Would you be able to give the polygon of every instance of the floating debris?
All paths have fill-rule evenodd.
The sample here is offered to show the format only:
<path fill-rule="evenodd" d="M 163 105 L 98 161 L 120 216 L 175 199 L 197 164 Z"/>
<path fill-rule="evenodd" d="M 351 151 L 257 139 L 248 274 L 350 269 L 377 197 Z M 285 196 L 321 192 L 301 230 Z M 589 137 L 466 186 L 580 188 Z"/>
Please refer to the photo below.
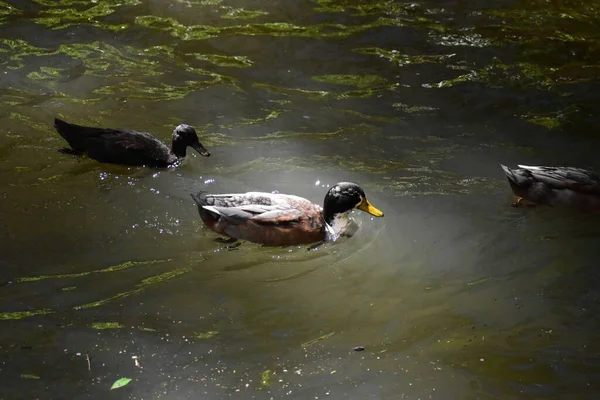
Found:
<path fill-rule="evenodd" d="M 334 332 L 330 332 L 330 333 L 323 335 L 317 338 L 306 342 L 302 344 L 301 345 L 302 348 L 304 348 L 308 347 L 317 342 L 328 338 L 334 335 L 336 333 Z"/>
<path fill-rule="evenodd" d="M 121 378 L 116 381 L 113 384 L 110 389 L 111 390 L 119 388 L 125 386 L 130 383 L 132 379 L 128 378 Z"/>

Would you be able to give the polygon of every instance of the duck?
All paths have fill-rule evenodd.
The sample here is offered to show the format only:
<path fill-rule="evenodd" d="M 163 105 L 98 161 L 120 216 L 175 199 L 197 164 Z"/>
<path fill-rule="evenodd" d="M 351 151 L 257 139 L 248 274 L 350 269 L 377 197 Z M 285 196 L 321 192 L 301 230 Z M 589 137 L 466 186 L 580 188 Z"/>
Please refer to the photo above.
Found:
<path fill-rule="evenodd" d="M 177 165 L 186 155 L 187 146 L 191 147 L 203 156 L 209 157 L 210 154 L 199 141 L 196 131 L 192 126 L 185 124 L 178 125 L 173 132 L 172 143 L 170 148 L 150 133 L 130 130 L 103 128 L 78 125 L 55 118 L 54 123 L 54 128 L 68 143 L 71 148 L 65 148 L 58 150 L 64 153 L 75 155 L 85 155 L 100 162 L 133 166 L 166 167 Z"/>
<path fill-rule="evenodd" d="M 543 205 L 554 207 L 572 208 L 584 211 L 600 211 L 600 176 L 594 172 L 582 168 L 568 167 L 534 166 L 518 165 L 518 169 L 513 169 L 501 164 L 502 168 L 517 199 L 512 205 L 516 207 Z M 523 204 L 524 200 L 533 204 Z"/>
<path fill-rule="evenodd" d="M 383 213 L 369 202 L 363 190 L 359 185 L 349 182 L 339 182 L 329 189 L 324 199 L 323 207 L 304 198 L 288 194 L 257 192 L 230 194 L 212 194 L 202 191 L 191 195 L 197 206 L 200 217 L 209 229 L 228 238 L 229 243 L 243 240 L 268 246 L 284 246 L 310 244 L 335 240 L 350 231 L 350 227 L 353 222 L 349 215 L 351 211 L 357 209 L 376 217 L 384 217 Z"/>

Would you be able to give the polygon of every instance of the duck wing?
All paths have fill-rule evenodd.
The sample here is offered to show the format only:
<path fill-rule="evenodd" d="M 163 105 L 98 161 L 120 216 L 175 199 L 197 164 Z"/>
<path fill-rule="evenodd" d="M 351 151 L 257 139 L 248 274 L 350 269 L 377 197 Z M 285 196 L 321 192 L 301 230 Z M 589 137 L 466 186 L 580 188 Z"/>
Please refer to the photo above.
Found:
<path fill-rule="evenodd" d="M 250 204 L 241 204 L 243 205 L 230 207 L 218 206 L 212 206 L 204 205 L 203 208 L 234 224 L 239 224 L 251 221 L 264 225 L 294 222 L 298 222 L 304 215 L 301 211 L 291 207 L 278 204 L 272 205 Z"/>
<path fill-rule="evenodd" d="M 575 191 L 592 194 L 600 194 L 600 177 L 594 172 L 580 168 L 568 167 L 525 166 L 520 164 L 518 168 L 522 169 L 524 174 L 528 175 L 532 179 L 555 189 L 569 189 Z"/>
<path fill-rule="evenodd" d="M 321 207 L 305 199 L 291 195 L 252 192 L 241 194 L 225 194 L 215 195 L 202 192 L 191 195 L 198 206 L 199 214 L 209 229 L 236 239 L 241 239 L 272 246 L 289 245 L 318 242 L 325 239 L 325 232 L 326 226 L 323 220 Z"/>

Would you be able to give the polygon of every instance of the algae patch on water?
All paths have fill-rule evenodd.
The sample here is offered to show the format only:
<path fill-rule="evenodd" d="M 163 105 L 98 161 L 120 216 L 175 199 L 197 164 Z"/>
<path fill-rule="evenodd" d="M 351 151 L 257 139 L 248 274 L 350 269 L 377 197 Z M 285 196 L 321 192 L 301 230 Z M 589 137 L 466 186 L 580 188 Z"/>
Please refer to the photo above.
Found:
<path fill-rule="evenodd" d="M 179 268 L 174 270 L 165 272 L 161 274 L 144 279 L 131 290 L 124 292 L 118 294 L 104 299 L 73 307 L 77 310 L 97 307 L 122 298 L 128 297 L 135 294 L 140 293 L 148 286 L 151 285 L 166 281 L 191 271 L 191 268 Z"/>
<path fill-rule="evenodd" d="M 31 374 L 21 374 L 20 376 L 25 379 L 31 379 L 36 380 L 40 379 L 40 376 L 35 375 Z"/>
<path fill-rule="evenodd" d="M 354 50 L 357 52 L 363 54 L 367 54 L 376 55 L 380 57 L 388 59 L 389 61 L 398 65 L 398 66 L 402 66 L 410 64 L 431 63 L 440 63 L 455 56 L 455 53 L 440 55 L 412 55 L 406 54 L 394 49 L 388 50 L 376 47 L 370 47 L 366 48 L 359 48 Z"/>
<path fill-rule="evenodd" d="M 220 332 L 218 331 L 208 331 L 206 332 L 199 332 L 194 334 L 194 337 L 197 339 L 209 339 L 215 336 Z"/>
<path fill-rule="evenodd" d="M 54 312 L 45 308 L 40 310 L 21 311 L 13 312 L 0 312 L 0 320 L 19 320 L 37 315 L 41 315 L 50 314 Z"/>
<path fill-rule="evenodd" d="M 327 75 L 315 76 L 311 78 L 316 81 L 334 84 L 349 85 L 361 88 L 371 87 L 385 84 L 387 82 L 384 78 L 377 75 L 358 75 L 343 74 L 339 75 Z"/>
<path fill-rule="evenodd" d="M 90 275 L 90 274 L 114 272 L 123 270 L 138 266 L 147 265 L 166 262 L 170 260 L 149 260 L 147 261 L 127 261 L 123 263 L 115 265 L 110 266 L 102 269 L 97 270 L 87 271 L 76 273 L 61 274 L 49 275 L 44 275 L 29 277 L 19 277 L 15 279 L 15 282 L 30 282 L 43 280 L 48 279 L 58 279 L 80 277 Z"/>
<path fill-rule="evenodd" d="M 316 343 L 320 341 L 325 340 L 335 335 L 335 332 L 331 332 L 326 334 L 325 334 L 314 339 L 308 341 L 301 344 L 301 348 L 306 348 L 311 346 Z"/>
<path fill-rule="evenodd" d="M 124 328 L 125 326 L 119 323 L 115 322 L 95 322 L 97 323 L 93 323 L 89 326 L 93 329 L 100 330 L 113 329 L 117 329 Z"/>
<path fill-rule="evenodd" d="M 109 0 L 97 0 L 92 2 L 86 1 L 73 1 L 65 0 L 61 1 L 43 0 L 33 0 L 36 2 L 45 6 L 37 17 L 31 19 L 35 22 L 41 24 L 51 29 L 63 29 L 73 25 L 87 24 L 110 30 L 120 30 L 125 29 L 128 25 L 118 24 L 111 24 L 102 21 L 102 18 L 111 15 L 120 7 L 140 4 L 140 0 L 121 0 L 117 1 Z"/>
<path fill-rule="evenodd" d="M 244 56 L 232 56 L 228 55 L 208 54 L 194 54 L 196 59 L 210 62 L 215 65 L 223 67 L 231 67 L 244 68 L 252 66 L 253 62 L 248 58 Z"/>

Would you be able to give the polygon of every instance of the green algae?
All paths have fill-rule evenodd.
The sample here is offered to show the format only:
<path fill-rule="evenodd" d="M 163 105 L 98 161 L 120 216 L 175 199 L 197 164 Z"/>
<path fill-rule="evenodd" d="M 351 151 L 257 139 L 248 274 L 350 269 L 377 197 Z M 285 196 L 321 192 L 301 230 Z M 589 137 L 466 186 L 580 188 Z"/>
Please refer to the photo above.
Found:
<path fill-rule="evenodd" d="M 333 336 L 337 332 L 332 332 L 325 334 L 316 338 L 303 343 L 299 346 L 302 348 L 307 348 L 320 341 L 326 340 L 327 339 Z"/>
<path fill-rule="evenodd" d="M 0 312 L 0 320 L 19 320 L 31 317 L 38 315 L 42 315 L 54 313 L 55 312 L 48 309 L 42 309 L 38 310 L 19 311 L 13 312 Z"/>
<path fill-rule="evenodd" d="M 388 50 L 376 47 L 369 47 L 367 48 L 359 48 L 354 50 L 355 52 L 363 54 L 374 55 L 387 59 L 391 62 L 399 66 L 409 65 L 410 64 L 433 63 L 442 63 L 456 55 L 455 53 L 440 55 L 411 55 L 402 53 L 397 50 Z"/>
<path fill-rule="evenodd" d="M 230 56 L 214 54 L 195 54 L 196 59 L 210 62 L 215 65 L 223 67 L 229 67 L 246 68 L 252 66 L 253 62 L 245 56 Z"/>
<path fill-rule="evenodd" d="M 209 339 L 215 336 L 220 332 L 218 331 L 209 331 L 205 332 L 198 332 L 194 334 L 194 336 L 196 339 L 200 339 L 204 340 L 205 339 Z"/>
<path fill-rule="evenodd" d="M 55 1 L 45 0 L 33 0 L 47 7 L 38 16 L 31 20 L 50 29 L 63 29 L 73 25 L 85 24 L 94 26 L 113 31 L 119 31 L 127 28 L 128 25 L 103 23 L 101 19 L 115 13 L 118 8 L 124 6 L 132 6 L 142 3 L 138 0 L 98 0 L 93 2 L 72 0 Z"/>
<path fill-rule="evenodd" d="M 14 15 L 20 14 L 21 10 L 3 1 L 0 1 L 0 24 L 1 24 L 6 20 L 7 20 L 9 16 Z"/>
<path fill-rule="evenodd" d="M 192 40 L 200 40 L 233 35 L 256 36 L 280 36 L 322 38 L 341 38 L 379 26 L 392 25 L 398 25 L 398 21 L 382 18 L 376 20 L 368 24 L 358 25 L 347 25 L 332 23 L 326 23 L 302 26 L 287 22 L 250 23 L 242 25 L 215 26 L 211 25 L 189 25 L 183 24 L 171 17 L 162 17 L 150 15 L 135 17 L 135 23 L 141 26 L 166 32 L 173 36 L 185 41 Z"/>
<path fill-rule="evenodd" d="M 43 275 L 31 277 L 17 277 L 14 282 L 31 282 L 49 279 L 56 279 L 73 278 L 85 276 L 98 273 L 106 273 L 119 271 L 139 266 L 155 264 L 156 263 L 163 263 L 170 260 L 150 260 L 148 261 L 127 261 L 123 263 L 115 265 L 110 266 L 102 269 L 90 271 L 86 271 L 77 273 L 61 274 L 47 275 Z"/>
<path fill-rule="evenodd" d="M 385 79 L 377 75 L 351 75 L 348 74 L 344 75 L 329 75 L 315 76 L 311 78 L 314 80 L 320 82 L 330 83 L 332 84 L 349 85 L 354 86 L 359 88 L 363 88 L 377 86 L 382 85 L 386 83 Z"/>
<path fill-rule="evenodd" d="M 90 326 L 91 328 L 96 330 L 117 329 L 124 328 L 125 326 L 119 323 L 115 322 L 95 322 L 97 323 L 92 323 Z"/>
<path fill-rule="evenodd" d="M 25 379 L 31 379 L 36 380 L 41 379 L 40 376 L 39 376 L 32 374 L 21 374 L 20 376 Z"/>
<path fill-rule="evenodd" d="M 389 1 L 378 1 L 360 2 L 345 0 L 346 1 L 334 0 L 317 0 L 318 7 L 315 7 L 315 11 L 326 12 L 349 12 L 353 15 L 358 16 L 376 15 L 380 14 L 395 15 L 409 15 L 406 11 L 409 5 L 410 4 L 400 3 Z"/>
<path fill-rule="evenodd" d="M 385 91 L 393 90 L 399 86 L 399 84 L 395 83 L 387 85 L 374 86 L 369 88 L 337 92 L 321 90 L 310 90 L 304 89 L 283 87 L 279 86 L 262 83 L 253 83 L 253 87 L 258 88 L 270 93 L 287 96 L 302 97 L 312 100 L 317 100 L 329 98 L 338 99 L 338 100 L 352 98 L 368 98 Z"/>
<path fill-rule="evenodd" d="M 226 13 L 221 16 L 221 18 L 228 19 L 254 19 L 263 16 L 268 15 L 268 12 L 263 11 L 259 10 L 247 10 L 243 8 L 225 7 L 221 7 L 226 10 Z"/>
<path fill-rule="evenodd" d="M 144 279 L 136 285 L 134 289 L 103 299 L 74 307 L 75 310 L 93 308 L 124 298 L 140 293 L 146 289 L 146 287 L 152 285 L 166 281 L 191 271 L 191 268 L 177 268 L 177 269 Z"/>

